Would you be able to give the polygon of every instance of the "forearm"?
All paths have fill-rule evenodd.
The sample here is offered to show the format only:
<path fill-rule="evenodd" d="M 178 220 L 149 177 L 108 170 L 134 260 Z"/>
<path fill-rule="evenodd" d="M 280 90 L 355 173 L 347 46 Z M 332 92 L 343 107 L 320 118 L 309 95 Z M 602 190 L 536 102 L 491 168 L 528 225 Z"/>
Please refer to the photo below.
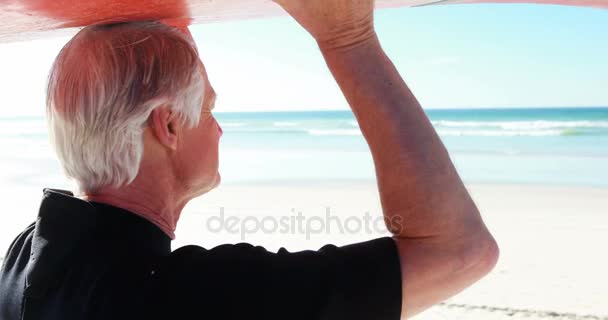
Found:
<path fill-rule="evenodd" d="M 461 235 L 470 232 L 472 227 L 484 229 L 479 213 L 456 171 L 445 148 L 418 102 L 380 46 L 377 36 L 347 49 L 325 49 L 320 45 L 328 66 L 342 90 L 356 117 L 373 156 L 382 204 L 385 216 L 389 219 L 389 227 L 398 237 L 411 238 L 428 237 L 442 235 Z"/>

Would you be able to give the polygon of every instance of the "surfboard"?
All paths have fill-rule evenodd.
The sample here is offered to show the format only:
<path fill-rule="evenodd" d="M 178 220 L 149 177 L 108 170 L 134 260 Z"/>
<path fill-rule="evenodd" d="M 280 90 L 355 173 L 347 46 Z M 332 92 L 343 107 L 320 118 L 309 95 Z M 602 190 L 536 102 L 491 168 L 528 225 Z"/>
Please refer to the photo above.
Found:
<path fill-rule="evenodd" d="M 54 33 L 73 32 L 75 28 L 112 20 L 127 20 L 168 19 L 172 20 L 177 24 L 205 23 L 217 21 L 245 19 L 263 17 L 275 16 L 284 14 L 281 8 L 270 0 L 163 0 L 159 1 L 147 0 L 0 0 L 0 42 L 7 42 L 47 37 Z M 583 6 L 608 9 L 608 0 L 376 0 L 378 8 L 481 3 L 528 3 Z"/>

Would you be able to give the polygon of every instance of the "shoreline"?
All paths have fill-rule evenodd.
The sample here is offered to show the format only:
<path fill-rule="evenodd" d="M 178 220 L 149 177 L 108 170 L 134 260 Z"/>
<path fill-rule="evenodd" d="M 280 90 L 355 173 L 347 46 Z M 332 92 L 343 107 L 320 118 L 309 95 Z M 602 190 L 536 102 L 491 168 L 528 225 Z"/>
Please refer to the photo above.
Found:
<path fill-rule="evenodd" d="M 321 180 L 317 179 L 303 180 L 291 180 L 255 181 L 238 181 L 222 182 L 218 189 L 211 191 L 216 192 L 225 187 L 229 188 L 236 187 L 282 187 L 286 186 L 293 187 L 320 187 L 363 186 L 376 186 L 376 179 L 333 179 Z M 608 186 L 598 185 L 568 184 L 560 183 L 551 184 L 549 183 L 540 183 L 532 182 L 528 183 L 520 182 L 470 182 L 464 181 L 465 187 L 470 188 L 488 187 L 525 188 L 556 189 L 577 189 L 600 190 L 608 190 Z"/>

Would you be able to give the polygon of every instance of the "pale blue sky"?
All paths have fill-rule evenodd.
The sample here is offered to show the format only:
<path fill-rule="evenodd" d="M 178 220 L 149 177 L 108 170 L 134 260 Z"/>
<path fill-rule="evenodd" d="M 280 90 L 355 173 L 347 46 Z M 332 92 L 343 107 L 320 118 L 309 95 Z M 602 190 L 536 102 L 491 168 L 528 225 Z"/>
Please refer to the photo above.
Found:
<path fill-rule="evenodd" d="M 455 5 L 383 10 L 376 13 L 376 25 L 383 46 L 425 108 L 575 106 L 608 106 L 608 10 L 552 6 L 516 5 Z M 193 26 L 192 30 L 213 84 L 219 95 L 217 111 L 295 110 L 316 109 L 343 109 L 347 106 L 326 68 L 313 40 L 290 18 L 268 19 L 218 23 Z M 4 103 L 1 114 L 43 114 L 44 82 L 52 60 L 66 38 L 0 45 L 0 82 Z"/>

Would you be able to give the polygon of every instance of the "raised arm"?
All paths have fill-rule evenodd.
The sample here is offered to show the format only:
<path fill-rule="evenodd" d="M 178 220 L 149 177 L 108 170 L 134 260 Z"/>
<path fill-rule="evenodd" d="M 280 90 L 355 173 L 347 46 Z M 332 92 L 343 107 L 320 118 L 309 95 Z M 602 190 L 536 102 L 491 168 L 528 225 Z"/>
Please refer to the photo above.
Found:
<path fill-rule="evenodd" d="M 398 247 L 401 262 L 403 295 L 402 316 L 410 317 L 458 293 L 488 273 L 496 263 L 498 256 L 498 246 L 482 221 L 481 216 L 454 167 L 445 148 L 417 100 L 381 47 L 373 26 L 373 0 L 277 0 L 317 41 L 328 66 L 352 109 L 372 152 L 384 214 Z"/>

